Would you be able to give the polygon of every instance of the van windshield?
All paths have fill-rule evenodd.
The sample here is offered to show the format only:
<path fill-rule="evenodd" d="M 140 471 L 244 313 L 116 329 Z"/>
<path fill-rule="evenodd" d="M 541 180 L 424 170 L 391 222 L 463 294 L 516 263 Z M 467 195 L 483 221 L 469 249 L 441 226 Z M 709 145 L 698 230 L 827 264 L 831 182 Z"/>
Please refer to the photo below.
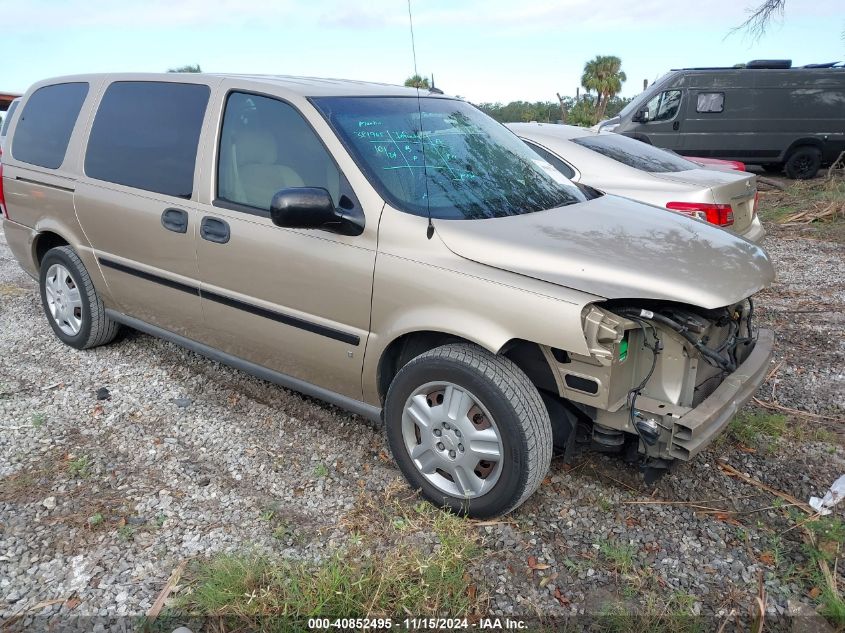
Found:
<path fill-rule="evenodd" d="M 595 135 L 573 138 L 573 142 L 633 168 L 652 173 L 667 173 L 684 171 L 701 168 L 700 165 L 687 160 L 674 153 L 626 136 L 614 133 L 603 133 Z"/>
<path fill-rule="evenodd" d="M 545 210 L 585 201 L 583 193 L 508 130 L 465 102 L 441 98 L 391 97 L 329 97 L 311 99 L 350 151 L 355 161 L 384 198 L 397 209 L 417 215 L 446 219 L 477 219 L 509 216 Z"/>

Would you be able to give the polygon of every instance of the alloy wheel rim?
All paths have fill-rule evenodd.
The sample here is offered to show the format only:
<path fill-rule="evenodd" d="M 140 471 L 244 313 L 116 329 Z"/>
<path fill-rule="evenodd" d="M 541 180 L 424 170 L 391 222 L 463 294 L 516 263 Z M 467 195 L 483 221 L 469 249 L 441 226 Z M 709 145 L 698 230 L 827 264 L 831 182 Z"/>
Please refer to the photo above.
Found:
<path fill-rule="evenodd" d="M 416 389 L 406 401 L 402 421 L 402 432 L 404 444 L 413 464 L 424 478 L 440 491 L 453 496 L 468 499 L 479 497 L 490 491 L 499 479 L 503 463 L 504 449 L 498 427 L 487 409 L 470 391 L 451 382 L 430 382 Z"/>
<path fill-rule="evenodd" d="M 49 267 L 45 280 L 45 293 L 50 314 L 53 320 L 62 332 L 70 336 L 76 336 L 82 328 L 82 304 L 80 292 L 68 269 L 60 264 L 54 264 Z"/>

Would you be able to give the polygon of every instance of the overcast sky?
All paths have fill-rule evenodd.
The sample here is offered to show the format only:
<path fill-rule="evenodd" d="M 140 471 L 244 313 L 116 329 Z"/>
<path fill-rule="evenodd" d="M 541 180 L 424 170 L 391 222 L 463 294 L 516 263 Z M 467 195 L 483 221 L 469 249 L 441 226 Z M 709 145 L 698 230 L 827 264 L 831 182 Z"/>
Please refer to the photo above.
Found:
<path fill-rule="evenodd" d="M 585 61 L 600 53 L 620 56 L 628 79 L 622 94 L 630 97 L 642 90 L 643 78 L 652 81 L 673 67 L 727 65 L 759 58 L 792 58 L 795 64 L 845 60 L 843 0 L 788 0 L 785 16 L 757 43 L 742 34 L 728 35 L 730 29 L 743 21 L 747 7 L 761 0 L 412 0 L 418 68 L 422 75 L 434 73 L 437 86 L 473 101 L 555 100 L 555 93 L 574 94 Z M 0 90 L 23 92 L 33 81 L 56 75 L 112 71 L 163 71 L 170 67 L 198 63 L 208 72 L 268 73 L 347 78 L 400 83 L 413 72 L 406 0 L 146 0 L 0 0 L 1 43 Z"/>

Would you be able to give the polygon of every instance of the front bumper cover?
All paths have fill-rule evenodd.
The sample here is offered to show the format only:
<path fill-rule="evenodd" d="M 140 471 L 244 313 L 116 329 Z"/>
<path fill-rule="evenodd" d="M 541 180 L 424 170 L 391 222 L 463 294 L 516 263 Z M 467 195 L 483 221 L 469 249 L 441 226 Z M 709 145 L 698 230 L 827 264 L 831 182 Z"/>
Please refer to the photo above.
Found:
<path fill-rule="evenodd" d="M 696 407 L 674 420 L 671 439 L 668 449 L 670 457 L 682 460 L 690 460 L 709 444 L 726 426 L 741 406 L 751 399 L 765 379 L 772 357 L 774 338 L 773 330 L 759 329 L 755 346 L 748 358 L 730 375 L 721 384 L 714 392 Z"/>

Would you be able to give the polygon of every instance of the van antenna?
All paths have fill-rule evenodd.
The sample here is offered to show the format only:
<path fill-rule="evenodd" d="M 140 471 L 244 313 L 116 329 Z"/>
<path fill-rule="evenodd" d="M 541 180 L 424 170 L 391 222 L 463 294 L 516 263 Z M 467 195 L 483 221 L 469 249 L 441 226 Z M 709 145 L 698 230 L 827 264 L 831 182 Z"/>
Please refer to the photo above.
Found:
<path fill-rule="evenodd" d="M 433 237 L 434 231 L 431 214 L 430 200 L 428 193 L 428 183 L 423 131 L 423 119 L 421 111 L 421 103 L 419 82 L 416 84 L 419 119 L 419 138 L 423 164 L 423 170 L 428 221 L 427 231 L 426 235 L 429 240 Z M 414 72 L 414 79 L 419 78 L 416 56 L 412 14 L 411 5 L 411 0 L 407 0 L 412 49 Z"/>

